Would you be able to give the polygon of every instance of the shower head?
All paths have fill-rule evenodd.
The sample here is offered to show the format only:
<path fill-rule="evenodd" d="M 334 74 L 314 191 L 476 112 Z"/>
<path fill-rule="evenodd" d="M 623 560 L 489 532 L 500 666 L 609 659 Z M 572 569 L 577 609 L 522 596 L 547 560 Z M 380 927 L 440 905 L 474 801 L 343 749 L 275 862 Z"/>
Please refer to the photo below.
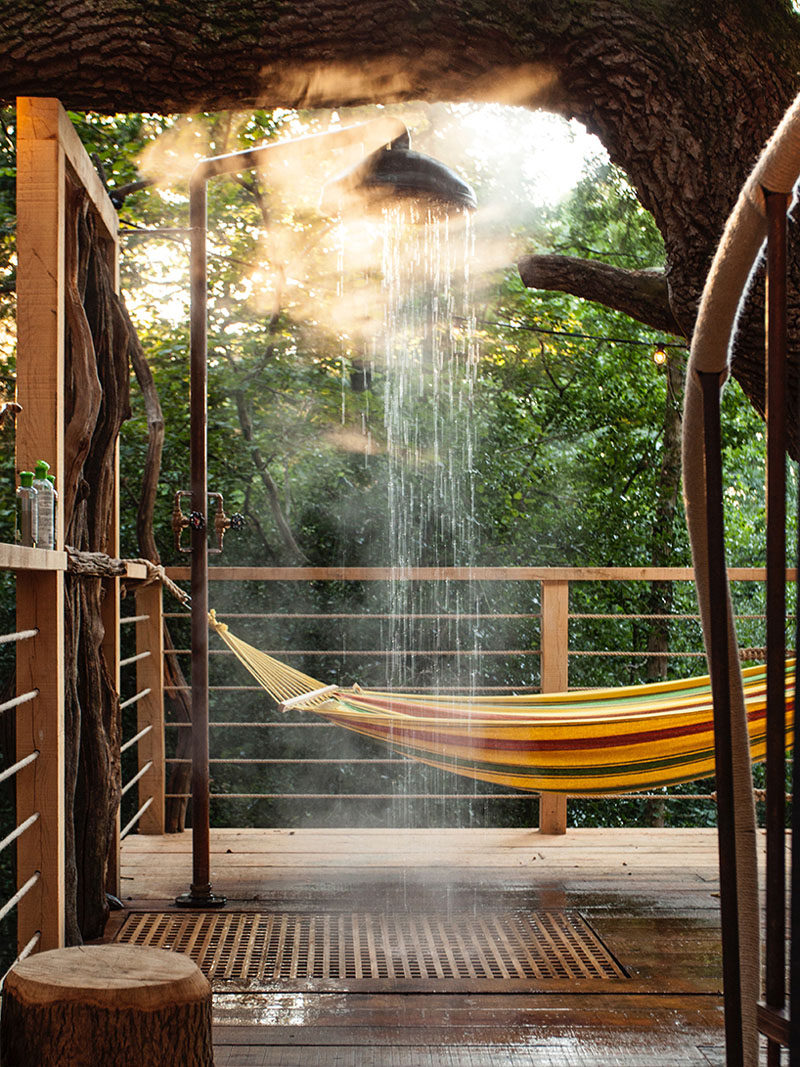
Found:
<path fill-rule="evenodd" d="M 399 203 L 417 203 L 438 215 L 446 215 L 466 209 L 473 210 L 477 207 L 476 197 L 471 187 L 448 167 L 433 158 L 410 150 L 410 137 L 405 129 L 396 139 L 373 152 L 353 168 L 331 179 L 323 188 L 320 204 L 321 211 L 329 215 L 376 210 Z"/>

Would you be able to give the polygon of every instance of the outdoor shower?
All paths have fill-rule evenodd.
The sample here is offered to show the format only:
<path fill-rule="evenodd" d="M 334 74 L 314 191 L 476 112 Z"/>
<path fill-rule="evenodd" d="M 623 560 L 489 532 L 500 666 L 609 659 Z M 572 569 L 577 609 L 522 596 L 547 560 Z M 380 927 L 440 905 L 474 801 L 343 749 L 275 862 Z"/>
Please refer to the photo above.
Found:
<path fill-rule="evenodd" d="M 303 152 L 303 147 L 322 143 L 334 148 L 361 145 L 368 156 L 355 167 L 330 182 L 323 191 L 321 206 L 328 213 L 375 210 L 381 205 L 418 200 L 436 215 L 476 208 L 476 198 L 470 186 L 440 162 L 410 150 L 409 131 L 397 118 L 382 117 L 371 121 L 199 161 L 190 177 L 190 461 L 191 483 L 191 676 L 192 733 L 192 882 L 189 891 L 175 899 L 178 906 L 207 908 L 225 905 L 227 899 L 212 892 L 210 880 L 208 647 L 207 440 L 207 265 L 206 261 L 207 185 L 210 178 L 258 167 L 269 160 Z"/>
<path fill-rule="evenodd" d="M 435 215 L 443 215 L 466 209 L 473 210 L 477 207 L 476 197 L 471 187 L 449 168 L 434 158 L 411 151 L 409 132 L 403 127 L 402 132 L 389 143 L 379 148 L 354 167 L 328 181 L 323 188 L 320 204 L 321 210 L 327 214 L 373 211 L 410 201 L 429 209 Z"/>

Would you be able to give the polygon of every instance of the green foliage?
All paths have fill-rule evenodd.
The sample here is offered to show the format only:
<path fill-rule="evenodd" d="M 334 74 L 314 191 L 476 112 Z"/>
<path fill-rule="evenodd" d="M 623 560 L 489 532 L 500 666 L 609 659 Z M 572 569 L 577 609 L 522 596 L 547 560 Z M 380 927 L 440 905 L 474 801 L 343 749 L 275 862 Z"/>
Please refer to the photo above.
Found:
<path fill-rule="evenodd" d="M 523 110 L 509 118 L 511 151 L 499 165 L 491 154 L 465 151 L 462 121 L 469 108 L 413 105 L 402 110 L 419 149 L 444 157 L 475 185 L 480 201 L 494 207 L 475 221 L 476 261 L 491 265 L 474 282 L 477 363 L 472 408 L 474 421 L 475 561 L 489 565 L 649 565 L 659 552 L 675 566 L 690 563 L 680 499 L 664 523 L 666 415 L 681 401 L 651 357 L 656 344 L 667 339 L 676 367 L 686 360 L 681 344 L 608 309 L 561 294 L 527 291 L 510 265 L 521 251 L 555 251 L 640 269 L 664 267 L 660 234 L 621 173 L 598 152 L 568 199 L 548 206 L 534 196 L 540 177 L 524 170 L 529 151 Z M 307 561 L 321 565 L 388 564 L 386 503 L 391 472 L 386 453 L 385 372 L 376 363 L 371 390 L 357 393 L 350 386 L 354 360 L 373 358 L 376 342 L 342 314 L 346 296 L 365 318 L 382 271 L 359 260 L 334 224 L 317 212 L 320 180 L 340 163 L 316 155 L 310 164 L 215 180 L 209 184 L 209 488 L 224 493 L 227 512 L 243 511 L 249 525 L 226 539 L 224 561 L 230 565 L 297 562 L 278 521 L 284 519 Z M 155 520 L 157 542 L 165 564 L 186 562 L 173 548 L 170 520 L 175 492 L 188 487 L 188 176 L 195 159 L 326 128 L 330 115 L 259 111 L 239 114 L 70 116 L 113 191 L 146 177 L 156 183 L 128 193 L 121 208 L 123 289 L 156 380 L 167 431 Z M 536 815 L 530 801 L 476 801 L 471 783 L 407 764 L 319 765 L 312 781 L 296 763 L 264 768 L 241 760 L 264 758 L 263 731 L 217 729 L 213 754 L 236 762 L 214 765 L 215 791 L 279 793 L 376 792 L 396 797 L 371 806 L 271 799 L 214 802 L 217 823 L 333 823 L 351 817 L 373 825 L 459 821 L 467 825 L 532 823 Z M 390 594 L 379 584 L 248 585 L 212 592 L 217 610 L 269 614 L 270 618 L 236 622 L 244 637 L 262 647 L 292 649 L 291 663 L 322 679 L 385 685 L 395 633 L 389 623 L 329 616 L 391 612 Z M 454 646 L 465 650 L 449 674 L 487 685 L 538 685 L 538 589 L 498 583 L 457 592 L 443 585 L 415 591 L 414 612 L 431 616 L 461 608 L 471 619 L 416 622 L 412 641 L 426 653 Z M 573 659 L 571 681 L 575 686 L 645 681 L 650 623 L 629 616 L 653 613 L 654 590 L 634 582 L 575 584 L 571 645 L 624 656 Z M 724 394 L 729 561 L 736 565 L 763 565 L 763 439 L 760 422 L 735 384 Z M 14 183 L 14 111 L 0 112 L 0 374 L 13 385 Z M 121 439 L 123 555 L 138 555 L 134 519 L 148 443 L 142 396 L 133 384 L 133 415 Z M 275 729 L 268 730 L 272 758 L 388 756 L 384 749 L 330 729 Z M 218 721 L 277 718 L 263 695 L 214 693 L 212 714 Z M 570 805 L 576 822 L 652 819 L 641 803 L 586 802 Z M 670 624 L 669 643 L 675 653 L 700 649 L 698 621 L 690 617 Z M 442 678 L 442 659 L 408 656 L 408 668 L 422 685 Z M 692 588 L 678 583 L 670 593 L 675 614 L 695 615 Z M 708 805 L 667 806 L 668 820 L 709 820 Z M 230 685 L 242 680 L 228 659 L 213 657 L 214 685 Z M 761 589 L 737 591 L 742 613 L 761 613 Z M 459 801 L 403 801 L 404 793 L 459 792 Z M 0 438 L 1 471 L 13 485 L 11 438 Z M 669 661 L 672 674 L 696 673 L 702 660 L 686 656 Z M 436 535 L 422 531 L 420 563 L 437 557 Z M 763 643 L 760 620 L 746 620 L 745 644 Z M 4 495 L 0 522 L 9 537 L 13 496 Z M 342 124 L 368 116 L 366 109 L 351 109 Z M 425 494 L 430 472 L 424 468 L 416 484 Z M 518 649 L 518 656 L 492 656 L 495 649 Z"/>

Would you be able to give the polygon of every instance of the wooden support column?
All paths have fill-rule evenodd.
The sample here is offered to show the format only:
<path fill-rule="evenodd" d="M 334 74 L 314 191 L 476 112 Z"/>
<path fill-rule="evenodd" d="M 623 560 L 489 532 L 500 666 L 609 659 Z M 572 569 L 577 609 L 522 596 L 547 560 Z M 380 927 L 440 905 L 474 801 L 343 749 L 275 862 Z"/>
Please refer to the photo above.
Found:
<path fill-rule="evenodd" d="M 38 459 L 47 460 L 60 490 L 64 471 L 64 304 L 65 156 L 60 137 L 62 110 L 57 100 L 24 98 L 17 101 L 17 225 L 18 229 L 17 310 L 18 357 L 17 400 L 23 408 L 16 425 L 16 469 L 32 469 Z M 64 945 L 65 886 L 64 727 L 64 578 L 62 572 L 19 571 L 17 578 L 17 629 L 38 628 L 37 638 L 17 645 L 17 692 L 38 691 L 36 699 L 19 707 L 17 714 L 17 759 L 38 751 L 40 756 L 17 777 L 17 822 L 39 812 L 38 820 L 17 842 L 17 877 L 20 888 L 39 870 L 40 880 L 18 905 L 18 940 L 20 949 L 40 930 L 39 949 L 52 949 Z M 56 526 L 56 548 L 63 548 L 63 516 L 59 507 Z"/>
<path fill-rule="evenodd" d="M 120 664 L 121 648 L 120 625 L 120 579 L 115 577 L 103 578 L 103 595 L 102 614 L 104 630 L 103 654 L 117 694 L 120 694 L 121 678 Z M 119 898 L 120 892 L 120 833 L 121 825 L 120 810 L 118 809 L 113 837 L 109 850 L 106 883 L 106 891 Z M 114 558 L 119 557 L 119 447 L 117 442 L 117 453 L 115 463 L 115 475 L 114 506 L 108 529 L 106 552 Z M 118 736 L 122 737 L 121 720 L 118 725 Z M 121 762 L 118 767 L 121 789 Z M 117 715 L 121 718 L 121 713 L 117 709 Z"/>
<path fill-rule="evenodd" d="M 562 692 L 568 688 L 568 636 L 569 614 L 569 581 L 542 581 L 541 590 L 541 692 Z M 540 795 L 539 808 L 539 829 L 542 834 L 554 835 L 566 833 L 567 821 L 567 798 L 565 794 L 547 792 Z"/>
<path fill-rule="evenodd" d="M 139 834 L 161 834 L 165 833 L 165 761 L 163 675 L 163 592 L 159 581 L 136 588 L 136 614 L 148 616 L 145 620 L 136 623 L 136 654 L 149 651 L 151 655 L 137 662 L 137 692 L 150 690 L 137 704 L 138 717 L 137 732 L 151 725 L 151 729 L 138 743 L 138 770 L 152 760 L 152 766 L 139 781 L 139 807 L 152 795 L 153 801 L 139 820 Z"/>

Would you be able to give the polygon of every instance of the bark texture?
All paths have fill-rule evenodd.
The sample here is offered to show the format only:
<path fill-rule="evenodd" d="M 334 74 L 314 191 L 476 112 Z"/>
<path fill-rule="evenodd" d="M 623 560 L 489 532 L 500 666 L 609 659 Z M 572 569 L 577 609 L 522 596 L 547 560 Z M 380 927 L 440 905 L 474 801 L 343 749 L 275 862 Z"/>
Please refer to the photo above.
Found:
<path fill-rule="evenodd" d="M 104 945 L 51 951 L 14 966 L 6 979 L 0 1028 L 0 1054 L 7 1067 L 141 1067 L 213 1067 L 211 1028 L 211 988 L 197 966 L 183 955 L 133 946 Z"/>
<path fill-rule="evenodd" d="M 627 270 L 598 261 L 569 256 L 540 254 L 524 256 L 518 262 L 520 276 L 526 287 L 565 292 L 604 304 L 656 329 L 680 335 L 680 327 L 672 312 L 666 274 L 657 270 Z"/>
<path fill-rule="evenodd" d="M 10 100 L 17 94 L 58 96 L 68 107 L 107 110 L 183 111 L 264 106 L 338 106 L 374 101 L 487 99 L 553 110 L 580 120 L 601 138 L 614 162 L 623 167 L 665 238 L 669 305 L 679 334 L 690 336 L 704 278 L 722 227 L 744 179 L 767 138 L 795 94 L 800 63 L 800 20 L 787 0 L 534 0 L 522 5 L 506 0 L 431 0 L 410 4 L 365 0 L 346 5 L 305 0 L 289 5 L 273 0 L 222 0 L 200 5 L 170 0 L 147 6 L 127 0 L 0 0 L 4 32 L 0 50 L 0 97 Z M 744 318 L 733 371 L 756 407 L 763 412 L 763 369 L 760 312 Z M 797 294 L 790 310 L 795 324 L 800 316 Z M 795 253 L 792 271 L 800 279 L 800 261 Z M 789 376 L 794 387 L 797 367 L 793 360 Z"/>
<path fill-rule="evenodd" d="M 99 239 L 85 193 L 68 182 L 68 222 L 65 243 L 66 304 L 65 423 L 65 479 L 63 487 L 65 542 L 81 553 L 108 553 L 115 514 L 115 447 L 121 424 L 129 417 L 127 331 L 114 290 L 110 251 Z M 108 913 L 105 891 L 107 861 L 119 802 L 120 710 L 115 681 L 104 656 L 103 600 L 105 588 L 102 576 L 69 572 L 66 578 L 65 658 L 67 666 L 65 784 L 68 811 L 73 810 L 66 829 L 67 904 L 67 940 L 71 945 L 101 935 Z"/>

